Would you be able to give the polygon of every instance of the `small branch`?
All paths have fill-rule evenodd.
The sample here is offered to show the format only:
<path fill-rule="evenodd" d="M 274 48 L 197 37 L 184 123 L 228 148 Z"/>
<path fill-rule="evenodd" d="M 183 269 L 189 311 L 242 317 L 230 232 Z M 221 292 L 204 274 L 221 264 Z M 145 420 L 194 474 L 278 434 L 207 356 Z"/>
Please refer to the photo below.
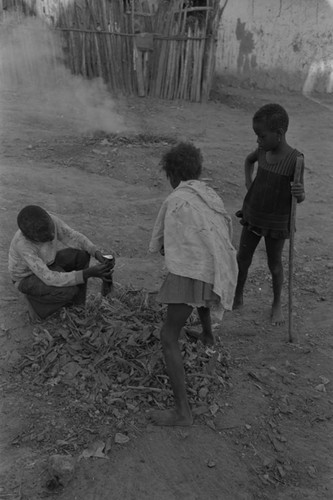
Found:
<path fill-rule="evenodd" d="M 166 389 L 162 389 L 158 388 L 141 386 L 126 386 L 124 387 L 128 390 L 135 390 L 152 392 L 156 392 L 160 393 L 162 392 L 171 393 L 171 391 Z"/>

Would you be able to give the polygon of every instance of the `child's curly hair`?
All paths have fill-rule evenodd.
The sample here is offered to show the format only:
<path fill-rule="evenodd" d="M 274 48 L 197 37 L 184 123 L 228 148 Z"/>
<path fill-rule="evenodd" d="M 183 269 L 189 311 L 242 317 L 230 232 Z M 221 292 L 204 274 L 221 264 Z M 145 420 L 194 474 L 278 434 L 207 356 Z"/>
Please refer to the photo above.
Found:
<path fill-rule="evenodd" d="M 173 177 L 178 179 L 181 181 L 185 181 L 193 179 L 198 179 L 202 171 L 202 155 L 200 149 L 195 147 L 194 144 L 182 142 L 172 148 L 164 154 L 161 161 L 162 169 L 165 171 L 167 178 Z"/>
<path fill-rule="evenodd" d="M 264 121 L 270 131 L 275 132 L 279 129 L 281 129 L 285 132 L 287 132 L 289 123 L 289 118 L 287 113 L 285 109 L 281 105 L 272 103 L 263 106 L 254 114 L 253 118 L 253 122 Z"/>

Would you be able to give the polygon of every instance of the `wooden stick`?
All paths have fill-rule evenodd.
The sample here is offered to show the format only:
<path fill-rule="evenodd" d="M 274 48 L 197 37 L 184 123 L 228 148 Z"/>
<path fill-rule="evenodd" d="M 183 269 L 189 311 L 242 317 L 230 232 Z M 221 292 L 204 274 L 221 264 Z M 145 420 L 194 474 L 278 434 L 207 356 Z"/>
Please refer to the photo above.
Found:
<path fill-rule="evenodd" d="M 137 35 L 135 34 L 121 32 L 99 31 L 88 29 L 82 29 L 62 27 L 52 28 L 56 31 L 61 31 L 68 32 L 66 31 L 75 32 L 96 33 L 96 35 L 107 35 L 113 37 L 118 37 L 133 38 Z M 153 33 L 154 40 L 172 40 L 187 41 L 188 39 L 201 41 L 202 40 L 206 40 L 210 39 L 210 36 L 205 36 L 189 37 L 185 35 L 172 35 L 174 36 L 161 35 L 157 33 Z"/>
<path fill-rule="evenodd" d="M 288 325 L 288 330 L 289 342 L 294 342 L 295 338 L 293 332 L 293 316 L 292 318 L 293 310 L 293 275 L 294 253 L 294 239 L 295 231 L 296 209 L 297 201 L 296 197 L 292 196 L 291 204 L 290 221 L 290 229 L 289 252 L 289 293 L 288 314 L 289 318 Z M 297 156 L 293 183 L 300 183 L 303 166 L 303 156 Z"/>
<path fill-rule="evenodd" d="M 171 391 L 167 389 L 157 388 L 153 387 L 137 386 L 125 386 L 126 390 L 135 390 L 153 392 L 158 392 L 158 393 L 162 392 L 171 393 Z"/>

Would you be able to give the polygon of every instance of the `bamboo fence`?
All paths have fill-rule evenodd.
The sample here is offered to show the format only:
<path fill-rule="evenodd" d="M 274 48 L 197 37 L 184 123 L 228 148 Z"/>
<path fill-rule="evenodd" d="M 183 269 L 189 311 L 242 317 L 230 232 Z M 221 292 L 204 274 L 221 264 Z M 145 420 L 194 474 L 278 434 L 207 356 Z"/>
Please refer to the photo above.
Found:
<path fill-rule="evenodd" d="M 169 99 L 184 99 L 198 102 L 203 99 L 203 90 L 205 90 L 204 99 L 208 98 L 214 68 L 215 54 L 214 50 L 217 33 L 213 33 L 213 21 L 218 11 L 219 2 L 207 0 L 206 5 L 199 7 L 185 7 L 183 1 L 165 2 L 160 6 L 155 24 L 155 32 L 164 34 L 156 38 L 153 67 L 151 95 Z M 206 79 L 210 77 L 210 83 Z"/>
<path fill-rule="evenodd" d="M 111 91 L 127 94 L 148 95 L 168 99 L 183 99 L 197 102 L 208 99 L 214 73 L 217 35 L 221 17 L 228 0 L 220 7 L 220 0 L 202 0 L 200 6 L 194 7 L 189 0 L 160 0 L 156 11 L 152 9 L 149 0 L 77 0 L 64 4 L 59 0 L 59 8 L 56 25 L 56 29 L 61 31 L 64 37 L 67 62 L 73 73 L 82 75 L 87 78 L 100 77 L 107 83 Z M 146 50 L 138 45 L 138 33 L 151 35 L 152 46 Z M 14 6 L 26 4 L 23 0 L 6 0 Z"/>
<path fill-rule="evenodd" d="M 23 14 L 27 16 L 32 16 L 36 15 L 36 0 L 0 0 L 0 20 L 3 13 L 5 12 L 18 11 Z"/>
<path fill-rule="evenodd" d="M 98 2 L 90 0 L 83 1 L 76 1 L 66 8 L 60 5 L 57 27 L 62 31 L 67 44 L 68 64 L 74 73 L 79 73 L 88 78 L 101 77 L 107 83 L 113 91 L 121 91 L 129 95 L 136 91 L 136 76 L 133 65 L 134 36 L 132 26 L 132 19 L 130 14 L 126 13 L 123 2 L 100 0 Z"/>

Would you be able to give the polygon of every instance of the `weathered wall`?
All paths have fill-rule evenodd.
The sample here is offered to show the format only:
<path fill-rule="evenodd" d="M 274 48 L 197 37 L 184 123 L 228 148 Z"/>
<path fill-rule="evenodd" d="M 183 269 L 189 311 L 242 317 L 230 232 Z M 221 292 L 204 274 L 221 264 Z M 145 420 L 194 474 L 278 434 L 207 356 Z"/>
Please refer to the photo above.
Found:
<path fill-rule="evenodd" d="M 295 90 L 333 92 L 333 0 L 228 0 L 220 26 L 217 52 L 216 71 L 227 82 L 235 82 L 251 84 L 261 88 L 284 88 Z"/>

